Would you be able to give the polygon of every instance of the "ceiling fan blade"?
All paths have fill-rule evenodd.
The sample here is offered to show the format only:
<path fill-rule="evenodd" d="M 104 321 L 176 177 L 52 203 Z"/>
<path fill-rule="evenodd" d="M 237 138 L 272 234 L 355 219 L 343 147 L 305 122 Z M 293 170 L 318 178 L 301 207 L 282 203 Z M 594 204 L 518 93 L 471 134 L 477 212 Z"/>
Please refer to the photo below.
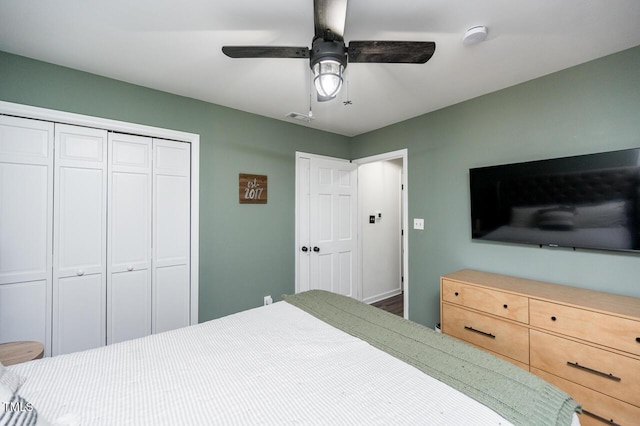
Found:
<path fill-rule="evenodd" d="M 229 57 L 234 58 L 309 58 L 309 49 L 306 47 L 271 46 L 270 46 L 223 46 L 222 49 L 223 53 Z"/>
<path fill-rule="evenodd" d="M 342 41 L 344 36 L 344 31 L 346 18 L 347 0 L 314 0 L 314 14 L 315 36 L 330 40 Z"/>
<path fill-rule="evenodd" d="M 348 48 L 348 63 L 413 63 L 418 64 L 425 63 L 433 56 L 435 49 L 435 42 L 395 41 L 350 41 Z"/>

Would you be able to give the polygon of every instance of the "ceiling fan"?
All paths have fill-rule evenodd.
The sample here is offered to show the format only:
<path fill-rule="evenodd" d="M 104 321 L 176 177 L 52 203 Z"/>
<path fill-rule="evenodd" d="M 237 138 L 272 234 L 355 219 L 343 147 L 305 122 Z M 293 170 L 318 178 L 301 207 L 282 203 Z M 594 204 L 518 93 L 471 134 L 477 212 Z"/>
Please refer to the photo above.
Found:
<path fill-rule="evenodd" d="M 432 56 L 435 50 L 435 42 L 415 41 L 351 41 L 347 47 L 343 38 L 346 18 L 347 0 L 314 0 L 314 20 L 315 32 L 311 49 L 307 47 L 271 46 L 222 46 L 223 54 L 233 58 L 308 58 L 314 75 L 314 85 L 316 89 L 318 101 L 327 101 L 335 98 L 341 88 L 343 79 L 342 74 L 348 63 L 399 63 L 422 64 L 427 62 Z"/>

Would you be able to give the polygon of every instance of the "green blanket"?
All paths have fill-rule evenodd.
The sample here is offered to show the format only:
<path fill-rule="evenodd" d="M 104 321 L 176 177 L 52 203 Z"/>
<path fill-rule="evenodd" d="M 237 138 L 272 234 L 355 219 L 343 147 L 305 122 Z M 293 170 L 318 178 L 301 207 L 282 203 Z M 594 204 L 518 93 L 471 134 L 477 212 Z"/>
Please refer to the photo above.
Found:
<path fill-rule="evenodd" d="M 363 340 L 475 399 L 500 414 L 515 425 L 571 425 L 573 412 L 580 412 L 580 406 L 565 393 L 541 379 L 501 359 L 416 323 L 412 322 L 350 298 L 321 290 L 312 290 L 303 293 L 283 296 L 284 300 L 335 327 Z"/>

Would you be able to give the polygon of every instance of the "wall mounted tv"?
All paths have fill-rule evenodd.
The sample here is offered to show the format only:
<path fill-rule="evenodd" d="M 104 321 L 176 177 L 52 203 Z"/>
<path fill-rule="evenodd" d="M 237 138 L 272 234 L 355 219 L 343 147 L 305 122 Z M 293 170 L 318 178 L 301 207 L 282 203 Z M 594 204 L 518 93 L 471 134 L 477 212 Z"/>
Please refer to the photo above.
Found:
<path fill-rule="evenodd" d="M 625 150 L 545 160 L 470 169 L 471 222 L 473 239 L 538 245 L 545 246 L 640 252 L 640 148 Z"/>

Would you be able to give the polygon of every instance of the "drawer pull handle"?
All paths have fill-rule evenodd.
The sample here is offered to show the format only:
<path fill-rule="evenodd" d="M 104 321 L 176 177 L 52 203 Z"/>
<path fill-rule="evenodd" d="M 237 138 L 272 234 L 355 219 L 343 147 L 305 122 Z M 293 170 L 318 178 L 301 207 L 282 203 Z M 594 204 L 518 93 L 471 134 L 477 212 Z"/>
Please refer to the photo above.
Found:
<path fill-rule="evenodd" d="M 610 373 L 609 374 L 587 367 L 580 365 L 576 362 L 574 363 L 567 361 L 567 365 L 599 376 L 610 379 L 614 381 L 619 382 L 621 381 L 621 378 L 614 375 Z"/>
<path fill-rule="evenodd" d="M 485 332 L 480 330 L 475 329 L 472 327 L 468 326 L 464 326 L 465 329 L 494 339 L 496 338 L 496 336 L 490 333 Z"/>
<path fill-rule="evenodd" d="M 636 337 L 636 342 L 640 343 L 640 337 Z"/>
<path fill-rule="evenodd" d="M 552 316 L 551 319 L 552 321 L 556 321 L 558 319 L 554 316 Z"/>
<path fill-rule="evenodd" d="M 455 292 L 455 296 L 458 296 L 460 294 L 457 292 Z"/>
<path fill-rule="evenodd" d="M 590 417 L 607 424 L 614 426 L 622 426 L 619 424 L 614 422 L 613 419 L 607 420 L 607 419 L 588 411 L 584 409 L 583 408 L 582 413 Z"/>
<path fill-rule="evenodd" d="M 503 306 L 504 309 L 507 309 L 508 307 L 507 303 L 506 305 L 505 303 Z"/>

